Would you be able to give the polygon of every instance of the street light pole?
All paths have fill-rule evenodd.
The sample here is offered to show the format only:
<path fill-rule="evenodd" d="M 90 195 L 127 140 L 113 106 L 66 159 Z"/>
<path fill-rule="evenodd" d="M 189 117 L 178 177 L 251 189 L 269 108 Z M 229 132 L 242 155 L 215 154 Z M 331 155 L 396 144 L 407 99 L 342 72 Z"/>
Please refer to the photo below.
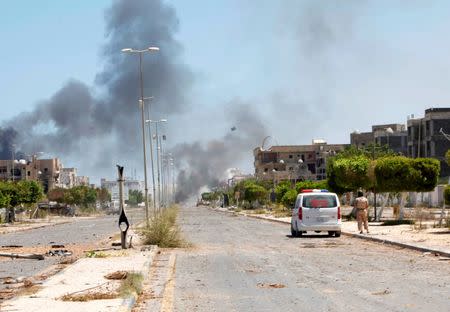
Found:
<path fill-rule="evenodd" d="M 160 146 L 159 139 L 158 124 L 163 122 L 167 122 L 167 119 L 161 119 L 155 121 L 151 120 L 147 120 L 146 122 L 153 123 L 155 123 L 155 127 L 156 145 L 156 154 L 157 160 L 156 158 L 157 168 L 157 173 L 158 193 L 158 207 L 162 206 L 161 205 L 161 183 L 160 164 Z"/>
<path fill-rule="evenodd" d="M 144 106 L 143 83 L 142 60 L 142 53 L 147 52 L 155 51 L 159 51 L 159 48 L 155 47 L 151 47 L 141 50 L 136 50 L 129 48 L 122 49 L 122 52 L 135 53 L 139 53 L 139 60 L 140 82 L 140 93 L 141 115 L 142 137 L 143 147 L 144 169 L 144 190 L 145 210 L 146 222 L 147 228 L 149 225 L 149 220 L 148 197 L 148 189 L 147 174 L 146 151 L 145 127 L 145 122 L 144 113 L 145 115 Z"/>
<path fill-rule="evenodd" d="M 152 186 L 153 194 L 152 198 L 153 202 L 153 208 L 156 212 L 157 207 L 156 206 L 156 187 L 155 183 L 154 164 L 154 156 L 152 138 L 151 128 L 151 124 L 149 122 L 148 127 L 148 134 L 150 141 L 150 146 L 151 164 L 152 182 Z M 150 118 L 150 109 L 151 107 L 150 104 L 147 110 L 147 118 L 146 123 Z M 144 100 L 150 100 L 154 97 L 146 97 L 148 98 L 144 98 Z"/>

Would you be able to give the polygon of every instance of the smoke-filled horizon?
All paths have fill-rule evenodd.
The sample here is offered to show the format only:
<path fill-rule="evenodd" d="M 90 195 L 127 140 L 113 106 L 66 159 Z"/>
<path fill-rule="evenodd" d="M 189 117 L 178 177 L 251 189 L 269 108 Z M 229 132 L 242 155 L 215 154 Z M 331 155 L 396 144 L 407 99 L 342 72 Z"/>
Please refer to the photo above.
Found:
<path fill-rule="evenodd" d="M 137 54 L 125 54 L 120 51 L 125 48 L 141 49 L 151 45 L 160 47 L 159 53 L 146 53 L 142 55 L 142 64 L 144 79 L 144 96 L 153 96 L 155 100 L 150 102 L 151 114 L 157 116 L 175 116 L 191 110 L 191 104 L 187 98 L 195 79 L 193 72 L 183 61 L 181 56 L 182 46 L 175 38 L 175 34 L 178 30 L 179 22 L 174 9 L 159 0 L 150 1 L 142 0 L 117 0 L 105 11 L 106 41 L 101 50 L 104 67 L 96 76 L 94 85 L 90 86 L 83 82 L 72 79 L 47 100 L 41 101 L 30 112 L 23 112 L 5 123 L 0 130 L 0 139 L 2 144 L 1 157 L 10 159 L 13 148 L 34 152 L 41 151 L 49 151 L 61 157 L 76 155 L 82 159 L 82 165 L 94 170 L 104 171 L 114 169 L 114 160 L 126 159 L 130 163 L 140 164 L 142 159 L 142 141 L 138 100 L 140 96 L 139 81 L 139 59 Z M 194 193 L 202 186 L 206 185 L 210 186 L 221 178 L 227 167 L 241 160 L 240 154 L 244 153 L 254 144 L 254 140 L 264 135 L 264 128 L 248 104 L 241 104 L 236 101 L 229 112 L 231 118 L 242 125 L 239 134 L 229 134 L 205 144 L 199 141 L 177 145 L 173 149 L 181 173 L 179 178 L 178 189 L 183 199 Z"/>
<path fill-rule="evenodd" d="M 202 186 L 213 185 L 223 178 L 227 168 L 244 166 L 247 171 L 251 170 L 252 151 L 266 135 L 274 136 L 279 144 L 307 144 L 314 138 L 322 138 L 334 143 L 347 143 L 350 131 L 370 129 L 371 124 L 401 122 L 411 113 L 422 114 L 427 107 L 448 106 L 450 95 L 447 87 L 450 69 L 446 52 L 450 47 L 442 38 L 447 28 L 436 22 L 417 26 L 416 11 L 430 9 L 417 3 L 408 6 L 394 5 L 397 14 L 394 22 L 372 12 L 385 13 L 386 6 L 351 0 L 340 6 L 328 1 L 256 1 L 224 3 L 205 3 L 194 9 L 181 1 L 169 6 L 165 0 L 114 0 L 104 14 L 105 35 L 103 44 L 99 47 L 102 64 L 91 84 L 71 78 L 53 93 L 24 112 L 20 112 L 0 125 L 0 156 L 9 160 L 14 152 L 28 154 L 44 152 L 62 159 L 64 165 L 78 167 L 85 175 L 114 178 L 116 163 L 124 165 L 127 176 L 135 168 L 142 168 L 142 144 L 139 100 L 139 55 L 120 52 L 124 48 L 144 48 L 151 45 L 159 46 L 160 52 L 143 54 L 144 97 L 152 96 L 151 119 L 168 118 L 164 130 L 179 173 L 178 181 L 179 199 L 195 194 Z M 398 17 L 410 28 L 429 30 L 411 35 L 397 21 Z M 231 12 L 221 12 L 224 6 L 232 6 Z M 190 24 L 183 23 L 186 16 L 191 16 Z"/>

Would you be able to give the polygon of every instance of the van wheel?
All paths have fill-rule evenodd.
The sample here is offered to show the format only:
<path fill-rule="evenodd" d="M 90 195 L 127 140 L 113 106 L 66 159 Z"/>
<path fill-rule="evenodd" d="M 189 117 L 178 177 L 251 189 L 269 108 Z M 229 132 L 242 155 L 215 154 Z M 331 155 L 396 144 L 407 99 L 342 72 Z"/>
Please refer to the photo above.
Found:
<path fill-rule="evenodd" d="M 335 237 L 340 237 L 341 235 L 341 231 L 336 231 L 335 233 Z"/>
<path fill-rule="evenodd" d="M 328 231 L 328 236 L 331 237 L 334 235 L 335 235 L 336 232 L 332 231 Z"/>

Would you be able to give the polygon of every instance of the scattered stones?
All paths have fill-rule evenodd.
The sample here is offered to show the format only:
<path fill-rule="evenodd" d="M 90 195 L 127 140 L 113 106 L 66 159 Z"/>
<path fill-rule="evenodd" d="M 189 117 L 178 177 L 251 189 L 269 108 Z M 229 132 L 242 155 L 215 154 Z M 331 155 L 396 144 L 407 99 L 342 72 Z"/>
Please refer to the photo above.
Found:
<path fill-rule="evenodd" d="M 51 256 L 71 256 L 72 254 L 72 252 L 65 249 L 58 249 L 56 250 L 49 250 L 46 254 L 46 255 Z"/>

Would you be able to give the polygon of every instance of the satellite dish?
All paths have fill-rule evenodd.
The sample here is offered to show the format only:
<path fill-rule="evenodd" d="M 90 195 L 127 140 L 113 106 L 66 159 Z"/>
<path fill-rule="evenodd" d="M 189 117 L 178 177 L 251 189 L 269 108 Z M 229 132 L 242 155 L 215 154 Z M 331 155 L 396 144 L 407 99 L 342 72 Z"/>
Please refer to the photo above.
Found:
<path fill-rule="evenodd" d="M 263 139 L 262 143 L 261 148 L 260 146 L 261 151 L 267 151 L 271 150 L 271 149 L 274 144 L 274 142 L 277 146 L 277 142 L 275 138 L 271 136 L 267 136 Z"/>

